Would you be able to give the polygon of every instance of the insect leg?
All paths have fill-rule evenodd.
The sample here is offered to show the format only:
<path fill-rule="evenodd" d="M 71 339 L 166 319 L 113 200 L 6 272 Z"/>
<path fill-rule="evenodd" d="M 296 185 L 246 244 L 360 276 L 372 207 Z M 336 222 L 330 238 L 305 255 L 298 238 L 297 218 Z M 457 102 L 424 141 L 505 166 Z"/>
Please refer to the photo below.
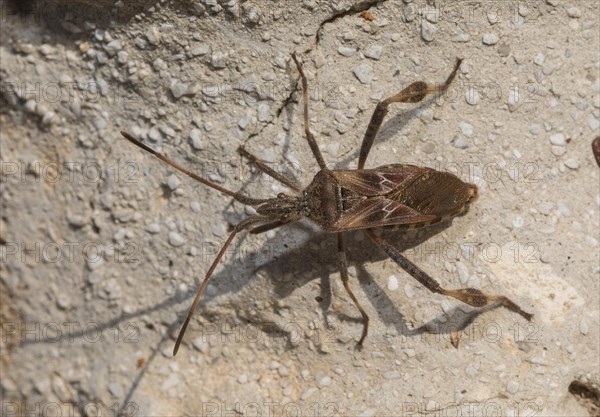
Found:
<path fill-rule="evenodd" d="M 368 331 L 369 318 L 353 293 L 349 285 L 349 279 L 346 254 L 343 233 L 337 233 L 338 245 L 338 253 L 339 267 L 342 281 L 346 291 L 361 314 L 363 321 L 363 329 L 361 337 L 357 344 L 357 348 L 362 348 L 363 342 L 367 335 Z"/>
<path fill-rule="evenodd" d="M 441 287 L 438 282 L 405 257 L 394 247 L 388 242 L 374 233 L 372 229 L 367 229 L 368 236 L 396 263 L 424 286 L 432 292 L 441 294 L 455 298 L 469 305 L 476 307 L 482 307 L 495 302 L 512 311 L 519 314 L 529 321 L 534 316 L 524 311 L 516 304 L 505 296 L 493 295 L 486 294 L 477 289 L 471 288 L 467 288 L 452 290 L 448 290 Z"/>
<path fill-rule="evenodd" d="M 300 74 L 302 83 L 303 91 L 304 115 L 304 127 L 305 135 L 312 152 L 316 159 L 318 164 L 321 169 L 327 169 L 326 165 L 319 148 L 313 135 L 309 129 L 308 106 L 308 91 L 307 80 L 305 75 L 295 53 L 293 53 L 292 57 Z"/>
<path fill-rule="evenodd" d="M 297 182 L 295 179 L 288 178 L 269 167 L 261 161 L 255 156 L 248 152 L 244 147 L 240 147 L 239 150 L 240 154 L 246 158 L 259 169 L 259 170 L 295 191 L 300 192 L 302 191 L 302 187 Z"/>
<path fill-rule="evenodd" d="M 453 70 L 443 85 L 430 85 L 422 81 L 418 81 L 413 83 L 395 95 L 388 98 L 378 103 L 369 123 L 363 139 L 359 156 L 358 167 L 359 170 L 363 169 L 370 150 L 379 130 L 388 111 L 388 106 L 392 103 L 400 102 L 407 103 L 416 103 L 422 101 L 429 93 L 444 93 L 455 77 L 458 69 L 463 59 L 457 59 L 455 66 Z"/>
<path fill-rule="evenodd" d="M 191 318 L 200 298 L 200 297 L 208 283 L 209 280 L 223 255 L 235 236 L 241 231 L 256 223 L 272 220 L 272 218 L 259 216 L 255 216 L 246 219 L 237 224 L 218 253 L 215 259 L 209 268 L 197 292 L 193 302 L 188 312 L 185 320 L 181 328 L 174 347 L 173 353 L 174 357 L 178 351 Z"/>

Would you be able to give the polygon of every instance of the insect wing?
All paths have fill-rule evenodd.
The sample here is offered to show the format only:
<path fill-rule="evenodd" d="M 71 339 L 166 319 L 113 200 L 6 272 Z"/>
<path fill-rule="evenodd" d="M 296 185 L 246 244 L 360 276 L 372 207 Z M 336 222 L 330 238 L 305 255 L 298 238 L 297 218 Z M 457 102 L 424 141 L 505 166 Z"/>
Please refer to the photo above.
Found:
<path fill-rule="evenodd" d="M 384 195 L 403 188 L 414 181 L 418 177 L 431 169 L 409 165 L 397 165 L 383 166 L 375 169 L 359 170 L 337 170 L 332 172 L 339 184 L 341 186 L 367 197 Z"/>
<path fill-rule="evenodd" d="M 335 223 L 334 227 L 335 231 L 339 231 L 406 224 L 415 224 L 433 221 L 438 217 L 434 215 L 425 215 L 418 212 L 411 208 L 396 201 L 383 197 L 374 197 L 365 200 L 346 212 L 342 213 Z"/>

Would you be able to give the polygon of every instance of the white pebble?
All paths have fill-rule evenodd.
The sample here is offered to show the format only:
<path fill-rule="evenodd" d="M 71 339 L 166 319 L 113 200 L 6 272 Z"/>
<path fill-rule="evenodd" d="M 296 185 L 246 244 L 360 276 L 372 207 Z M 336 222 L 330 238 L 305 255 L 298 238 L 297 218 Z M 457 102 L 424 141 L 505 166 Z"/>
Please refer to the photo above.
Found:
<path fill-rule="evenodd" d="M 474 131 L 474 129 L 472 125 L 464 121 L 459 122 L 459 126 L 462 132 L 465 136 L 470 137 L 473 135 Z"/>
<path fill-rule="evenodd" d="M 469 278 L 469 273 L 467 267 L 461 261 L 457 261 L 459 262 L 456 262 L 456 267 L 461 285 L 465 285 L 467 282 Z"/>
<path fill-rule="evenodd" d="M 398 281 L 396 277 L 397 276 L 392 275 L 388 277 L 388 281 L 387 286 L 388 290 L 393 291 L 395 291 L 397 288 L 398 290 Z"/>
<path fill-rule="evenodd" d="M 481 99 L 479 94 L 477 90 L 473 88 L 468 88 L 465 94 L 465 96 L 467 103 L 474 106 L 478 104 L 480 104 L 479 103 Z"/>
<path fill-rule="evenodd" d="M 592 131 L 596 131 L 600 126 L 600 122 L 594 115 L 590 113 L 587 117 L 586 120 L 588 125 Z"/>
<path fill-rule="evenodd" d="M 364 55 L 368 58 L 375 60 L 379 60 L 381 56 L 382 50 L 382 46 L 378 45 L 371 45 L 364 51 Z"/>
<path fill-rule="evenodd" d="M 201 206 L 200 206 L 199 202 L 198 202 L 195 201 L 190 204 L 190 207 L 194 213 L 199 213 L 200 211 Z"/>
<path fill-rule="evenodd" d="M 185 238 L 183 237 L 178 233 L 174 231 L 170 231 L 168 235 L 168 240 L 171 245 L 175 247 L 177 247 L 181 246 L 185 244 Z"/>
<path fill-rule="evenodd" d="M 156 27 L 152 26 L 146 31 L 145 35 L 149 43 L 155 46 L 159 44 L 160 42 L 160 33 Z"/>
<path fill-rule="evenodd" d="M 212 226 L 211 230 L 214 235 L 218 237 L 223 237 L 227 232 L 225 225 L 221 223 L 219 223 Z"/>
<path fill-rule="evenodd" d="M 538 124 L 531 124 L 529 128 L 529 132 L 532 134 L 537 135 L 541 132 L 541 126 Z"/>
<path fill-rule="evenodd" d="M 201 132 L 199 129 L 195 128 L 190 131 L 189 137 L 190 141 L 190 142 L 192 146 L 195 150 L 202 150 Z"/>
<path fill-rule="evenodd" d="M 157 223 L 152 223 L 145 226 L 145 230 L 149 233 L 154 234 L 158 234 L 160 231 L 160 225 Z"/>
<path fill-rule="evenodd" d="M 571 215 L 571 211 L 570 210 L 567 206 L 563 200 L 557 202 L 557 207 L 558 209 L 564 217 L 568 217 Z"/>
<path fill-rule="evenodd" d="M 507 385 L 506 390 L 508 393 L 513 394 L 517 393 L 519 389 L 519 384 L 517 381 L 513 380 L 510 380 Z"/>
<path fill-rule="evenodd" d="M 177 189 L 181 182 L 177 176 L 173 174 L 169 176 L 167 180 L 167 184 L 170 190 L 175 191 L 173 190 Z"/>
<path fill-rule="evenodd" d="M 581 11 L 579 8 L 575 7 L 572 7 L 567 10 L 569 17 L 574 18 L 580 18 L 581 16 Z"/>
<path fill-rule="evenodd" d="M 348 57 L 353 56 L 356 52 L 357 51 L 356 48 L 347 47 L 343 46 L 340 46 L 338 49 L 338 53 L 342 55 L 343 56 Z"/>
<path fill-rule="evenodd" d="M 409 298 L 412 298 L 414 295 L 414 288 L 411 284 L 407 283 L 404 288 L 405 295 Z"/>
<path fill-rule="evenodd" d="M 550 141 L 552 145 L 560 146 L 564 146 L 566 145 L 566 141 L 565 137 L 562 133 L 558 133 L 550 136 Z"/>
<path fill-rule="evenodd" d="M 499 38 L 497 34 L 493 33 L 488 33 L 490 34 L 484 34 L 482 37 L 482 42 L 486 45 L 495 45 L 499 40 Z"/>
<path fill-rule="evenodd" d="M 512 223 L 514 228 L 520 228 L 524 226 L 525 221 L 523 217 L 519 216 L 513 218 Z"/>
<path fill-rule="evenodd" d="M 589 331 L 589 327 L 586 322 L 581 322 L 580 325 L 579 329 L 581 334 L 583 335 L 587 335 Z"/>
<path fill-rule="evenodd" d="M 423 20 L 421 24 L 421 35 L 423 39 L 427 42 L 431 42 L 434 38 L 435 33 L 438 31 L 438 28 L 433 24 L 426 20 Z"/>
<path fill-rule="evenodd" d="M 566 160 L 565 159 L 564 164 L 569 168 L 575 170 L 579 168 L 579 161 L 575 158 L 570 158 Z"/>
<path fill-rule="evenodd" d="M 541 52 L 539 52 L 534 58 L 534 63 L 540 66 L 542 66 L 545 60 L 545 55 Z"/>
<path fill-rule="evenodd" d="M 373 67 L 367 64 L 361 64 L 353 69 L 353 73 L 362 84 L 370 84 L 373 79 L 374 75 Z"/>
<path fill-rule="evenodd" d="M 451 40 L 453 42 L 468 42 L 470 39 L 470 35 L 466 33 L 462 33 L 452 37 Z"/>
<path fill-rule="evenodd" d="M 552 146 L 551 153 L 556 156 L 561 156 L 565 154 L 566 152 L 566 148 L 563 146 Z"/>

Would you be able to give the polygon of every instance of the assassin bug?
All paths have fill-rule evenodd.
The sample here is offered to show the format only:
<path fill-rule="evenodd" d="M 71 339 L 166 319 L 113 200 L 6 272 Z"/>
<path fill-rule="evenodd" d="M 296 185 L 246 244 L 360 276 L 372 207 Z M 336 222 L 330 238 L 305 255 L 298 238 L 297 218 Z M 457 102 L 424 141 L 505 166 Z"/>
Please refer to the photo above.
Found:
<path fill-rule="evenodd" d="M 295 191 L 297 195 L 278 194 L 276 198 L 256 199 L 224 188 L 193 173 L 140 142 L 127 133 L 121 132 L 126 139 L 188 176 L 246 205 L 254 207 L 257 213 L 238 223 L 228 237 L 207 272 L 198 290 L 175 343 L 173 354 L 177 353 L 195 308 L 210 278 L 228 246 L 239 232 L 246 230 L 253 234 L 260 233 L 307 218 L 317 224 L 325 231 L 337 235 L 338 261 L 342 282 L 346 291 L 362 316 L 363 330 L 357 346 L 361 347 L 367 335 L 369 318 L 350 288 L 344 237 L 344 231 L 362 229 L 396 263 L 430 291 L 452 297 L 474 307 L 482 307 L 492 303 L 497 303 L 529 320 L 533 317 L 505 296 L 486 294 L 475 288 L 449 290 L 442 287 L 431 277 L 405 257 L 389 242 L 373 232 L 373 228 L 402 228 L 423 227 L 446 220 L 465 211 L 469 204 L 477 198 L 477 186 L 464 182 L 452 174 L 406 164 L 387 165 L 372 169 L 364 169 L 367 157 L 390 105 L 394 103 L 418 103 L 430 94 L 444 93 L 455 77 L 462 60 L 458 58 L 453 70 L 443 85 L 434 86 L 421 81 L 414 82 L 397 94 L 378 103 L 363 138 L 356 170 L 328 170 L 315 138 L 309 129 L 307 80 L 295 52 L 292 57 L 300 75 L 303 93 L 304 132 L 309 146 L 320 168 L 310 184 L 305 189 L 294 180 L 274 171 L 242 147 L 239 152 L 261 171 Z"/>

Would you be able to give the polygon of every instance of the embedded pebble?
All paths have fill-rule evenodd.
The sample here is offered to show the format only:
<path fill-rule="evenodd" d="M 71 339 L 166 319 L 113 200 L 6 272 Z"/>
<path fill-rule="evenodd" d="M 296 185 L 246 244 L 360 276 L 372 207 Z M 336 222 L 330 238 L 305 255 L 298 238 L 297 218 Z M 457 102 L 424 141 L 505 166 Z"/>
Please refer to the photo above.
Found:
<path fill-rule="evenodd" d="M 170 190 L 174 191 L 179 186 L 181 182 L 179 178 L 175 175 L 173 174 L 169 176 L 167 180 L 167 184 Z"/>
<path fill-rule="evenodd" d="M 569 17 L 574 18 L 580 18 L 581 16 L 581 11 L 579 8 L 575 7 L 570 7 L 567 11 Z"/>
<path fill-rule="evenodd" d="M 474 129 L 472 125 L 464 121 L 459 122 L 459 126 L 462 132 L 465 136 L 470 137 L 473 135 L 474 131 Z"/>
<path fill-rule="evenodd" d="M 485 34 L 482 36 L 482 40 L 483 44 L 488 45 L 495 45 L 499 40 L 499 38 L 497 34 L 493 33 L 488 33 L 490 34 Z"/>
<path fill-rule="evenodd" d="M 352 56 L 357 52 L 356 48 L 347 47 L 343 46 L 340 46 L 338 49 L 338 53 L 342 55 L 343 56 L 348 57 Z"/>
<path fill-rule="evenodd" d="M 580 325 L 579 329 L 581 334 L 583 335 L 587 335 L 589 331 L 589 327 L 586 322 L 581 322 Z"/>
<path fill-rule="evenodd" d="M 303 401 L 307 400 L 308 398 L 314 394 L 317 390 L 317 388 L 313 387 L 307 389 L 300 395 L 300 399 Z"/>
<path fill-rule="evenodd" d="M 391 291 L 395 291 L 397 288 L 398 290 L 398 281 L 396 276 L 392 275 L 388 277 L 387 288 Z"/>
<path fill-rule="evenodd" d="M 566 146 L 566 141 L 565 137 L 562 133 L 559 133 L 551 135 L 549 139 L 552 145 L 561 146 Z"/>
<path fill-rule="evenodd" d="M 154 234 L 158 234 L 160 231 L 160 225 L 157 223 L 152 223 L 147 225 L 146 225 L 144 229 L 149 233 Z"/>
<path fill-rule="evenodd" d="M 563 200 L 557 202 L 557 208 L 561 213 L 564 217 L 568 217 L 571 215 L 571 211 L 570 210 L 567 206 Z"/>
<path fill-rule="evenodd" d="M 563 146 L 552 146 L 551 149 L 552 154 L 556 156 L 561 156 L 565 154 L 566 152 L 566 148 Z"/>
<path fill-rule="evenodd" d="M 330 377 L 326 376 L 322 378 L 321 379 L 319 382 L 319 386 L 323 387 L 331 385 L 332 380 L 331 379 Z"/>
<path fill-rule="evenodd" d="M 468 144 L 463 137 L 459 136 L 456 136 L 452 141 L 453 146 L 454 146 L 459 149 L 464 149 L 468 148 L 469 145 Z"/>
<path fill-rule="evenodd" d="M 170 90 L 176 100 L 184 96 L 191 95 L 196 95 L 196 90 L 194 86 L 187 83 L 184 83 L 178 80 L 174 80 L 173 84 L 171 85 Z"/>
<path fill-rule="evenodd" d="M 375 60 L 379 60 L 381 56 L 382 50 L 382 46 L 378 45 L 370 45 L 364 52 L 365 57 Z"/>
<path fill-rule="evenodd" d="M 159 44 L 161 38 L 160 33 L 156 27 L 152 26 L 145 33 L 146 38 L 150 44 L 155 46 Z"/>
<path fill-rule="evenodd" d="M 551 202 L 543 202 L 538 205 L 538 209 L 542 214 L 547 215 L 549 214 L 554 206 L 555 205 Z"/>
<path fill-rule="evenodd" d="M 438 30 L 438 28 L 433 24 L 426 20 L 423 20 L 421 24 L 421 35 L 423 39 L 427 42 L 429 42 L 433 41 L 435 34 Z"/>
<path fill-rule="evenodd" d="M 513 380 L 510 380 L 507 385 L 506 390 L 508 393 L 513 394 L 517 393 L 519 389 L 519 384 L 517 381 Z"/>
<path fill-rule="evenodd" d="M 122 398 L 124 394 L 123 388 L 120 384 L 116 383 L 113 382 L 108 385 L 108 389 L 112 396 L 116 398 Z"/>
<path fill-rule="evenodd" d="M 457 261 L 455 265 L 459 276 L 459 279 L 462 285 L 466 284 L 469 278 L 469 273 L 467 267 L 461 261 Z"/>
<path fill-rule="evenodd" d="M 534 61 L 534 63 L 540 66 L 542 66 L 545 60 L 545 55 L 541 52 L 540 52 L 535 56 Z"/>
<path fill-rule="evenodd" d="M 190 52 L 193 57 L 194 55 L 194 57 L 208 54 L 210 51 L 210 49 L 208 45 L 202 45 L 192 49 Z"/>
<path fill-rule="evenodd" d="M 191 210 L 195 213 L 199 213 L 201 208 L 200 203 L 196 201 L 195 201 L 190 204 L 190 206 Z"/>
<path fill-rule="evenodd" d="M 214 235 L 218 237 L 224 237 L 227 232 L 226 226 L 222 223 L 219 223 L 212 226 L 211 230 Z"/>
<path fill-rule="evenodd" d="M 373 67 L 367 64 L 361 64 L 353 69 L 353 73 L 362 84 L 370 84 L 374 77 L 374 72 Z"/>
<path fill-rule="evenodd" d="M 110 42 L 104 46 L 104 49 L 109 56 L 113 56 L 122 49 L 122 45 L 120 40 L 117 39 Z"/>
<path fill-rule="evenodd" d="M 452 42 L 468 42 L 470 39 L 470 35 L 466 33 L 462 33 L 454 36 L 451 39 Z"/>
<path fill-rule="evenodd" d="M 399 371 L 395 370 L 391 371 L 385 371 L 383 375 L 384 379 L 388 380 L 399 379 L 401 378 L 401 374 Z"/>
<path fill-rule="evenodd" d="M 257 110 L 258 114 L 258 119 L 260 122 L 264 122 L 268 121 L 269 117 L 270 106 L 268 104 L 264 103 L 260 103 Z"/>
<path fill-rule="evenodd" d="M 594 115 L 590 113 L 587 117 L 586 120 L 588 125 L 592 131 L 596 131 L 600 126 L 600 122 Z"/>
<path fill-rule="evenodd" d="M 579 168 L 579 161 L 575 158 L 570 158 L 566 160 L 565 159 L 564 164 L 569 168 L 575 170 Z"/>
<path fill-rule="evenodd" d="M 185 244 L 186 241 L 185 238 L 175 231 L 170 231 L 168 235 L 168 240 L 171 245 L 175 247 L 179 247 Z"/>
<path fill-rule="evenodd" d="M 531 124 L 529 128 L 529 132 L 532 134 L 537 135 L 540 133 L 541 133 L 541 126 L 538 124 Z"/>
<path fill-rule="evenodd" d="M 201 150 L 202 148 L 201 132 L 199 129 L 195 128 L 190 131 L 189 137 L 190 141 L 190 142 L 192 146 L 195 150 Z"/>

